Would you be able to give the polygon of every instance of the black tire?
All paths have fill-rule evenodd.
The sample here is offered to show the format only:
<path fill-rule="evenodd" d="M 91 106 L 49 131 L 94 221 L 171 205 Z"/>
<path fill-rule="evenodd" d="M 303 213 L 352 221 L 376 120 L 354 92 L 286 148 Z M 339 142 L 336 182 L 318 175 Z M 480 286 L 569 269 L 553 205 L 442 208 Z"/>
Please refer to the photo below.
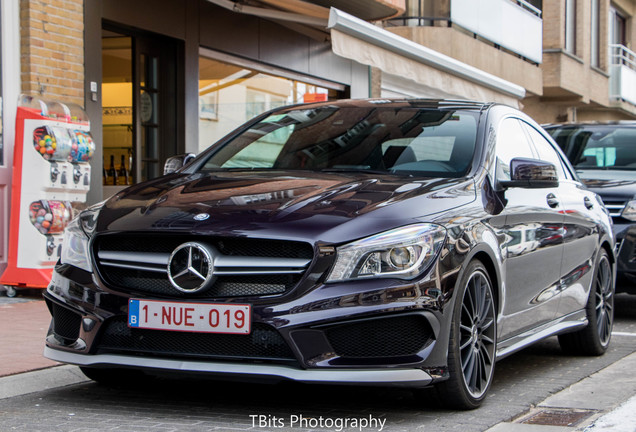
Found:
<path fill-rule="evenodd" d="M 614 295 L 615 291 L 612 267 L 607 252 L 602 248 L 598 256 L 594 272 L 594 277 L 585 310 L 588 324 L 585 328 L 575 332 L 563 334 L 558 336 L 559 343 L 563 351 L 571 354 L 597 356 L 604 354 L 610 344 L 614 315 Z"/>
<path fill-rule="evenodd" d="M 485 398 L 492 382 L 494 374 L 496 347 L 496 318 L 495 303 L 490 278 L 486 269 L 480 261 L 471 261 L 456 286 L 456 296 L 449 341 L 448 358 L 449 379 L 436 385 L 438 395 L 445 406 L 465 410 L 478 408 Z"/>

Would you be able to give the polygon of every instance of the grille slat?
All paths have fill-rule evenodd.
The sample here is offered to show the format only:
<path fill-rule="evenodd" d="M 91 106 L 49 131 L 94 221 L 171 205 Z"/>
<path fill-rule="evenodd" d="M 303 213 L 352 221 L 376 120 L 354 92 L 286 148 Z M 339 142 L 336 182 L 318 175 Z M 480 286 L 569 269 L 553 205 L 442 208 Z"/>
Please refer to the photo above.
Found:
<path fill-rule="evenodd" d="M 118 235 L 97 236 L 94 243 L 94 253 L 98 270 L 105 281 L 111 288 L 121 291 L 182 298 L 186 297 L 203 298 L 236 297 L 279 295 L 291 290 L 300 280 L 313 256 L 313 247 L 307 243 L 270 240 L 235 238 L 219 238 L 194 236 L 154 235 Z M 215 258 L 216 281 L 211 287 L 201 292 L 186 294 L 174 288 L 168 279 L 167 272 L 168 257 L 180 245 L 189 241 L 195 241 L 210 245 L 221 254 Z"/>
<path fill-rule="evenodd" d="M 201 333 L 178 332 L 133 328 L 129 328 L 125 317 L 114 317 L 103 324 L 103 328 L 96 349 L 98 353 L 110 353 L 133 352 L 139 354 L 148 354 L 181 357 L 216 358 L 247 358 L 265 360 L 295 360 L 295 356 L 280 334 L 271 326 L 260 323 L 253 323 L 251 334 L 247 335 Z"/>
<path fill-rule="evenodd" d="M 605 206 L 609 212 L 611 217 L 615 219 L 621 219 L 621 214 L 624 208 L 628 201 L 617 199 L 611 199 L 603 198 L 603 202 Z"/>

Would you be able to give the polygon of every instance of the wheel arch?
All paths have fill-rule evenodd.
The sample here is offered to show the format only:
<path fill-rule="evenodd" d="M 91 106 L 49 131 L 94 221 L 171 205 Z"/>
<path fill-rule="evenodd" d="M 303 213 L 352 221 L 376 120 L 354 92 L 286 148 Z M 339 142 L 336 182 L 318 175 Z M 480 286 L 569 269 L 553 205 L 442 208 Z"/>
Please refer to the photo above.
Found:
<path fill-rule="evenodd" d="M 616 259 L 613 248 L 607 238 L 606 238 L 602 240 L 600 248 L 604 249 L 607 253 L 611 264 L 614 266 L 616 263 Z"/>
<path fill-rule="evenodd" d="M 466 258 L 464 269 L 472 260 L 478 260 L 483 264 L 487 271 L 493 287 L 493 292 L 495 303 L 495 311 L 499 314 L 500 299 L 502 292 L 502 277 L 498 261 L 495 257 L 495 254 L 486 247 L 476 247 L 467 259 Z"/>

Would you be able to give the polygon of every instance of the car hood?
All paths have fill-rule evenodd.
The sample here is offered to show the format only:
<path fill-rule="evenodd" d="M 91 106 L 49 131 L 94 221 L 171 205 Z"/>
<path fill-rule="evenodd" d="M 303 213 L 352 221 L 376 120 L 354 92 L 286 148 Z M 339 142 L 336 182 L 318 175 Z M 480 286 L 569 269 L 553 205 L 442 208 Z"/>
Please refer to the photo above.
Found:
<path fill-rule="evenodd" d="M 224 171 L 210 173 L 174 174 L 131 187 L 115 195 L 104 204 L 97 221 L 96 232 L 180 232 L 192 234 L 211 234 L 223 236 L 244 236 L 332 243 L 340 243 L 411 223 L 420 222 L 427 216 L 467 204 L 476 199 L 473 179 L 418 179 L 400 176 L 351 173 L 284 172 L 280 171 Z"/>
<path fill-rule="evenodd" d="M 616 170 L 577 170 L 578 175 L 588 188 L 598 194 L 603 198 L 607 200 L 628 200 L 636 195 L 636 171 Z"/>

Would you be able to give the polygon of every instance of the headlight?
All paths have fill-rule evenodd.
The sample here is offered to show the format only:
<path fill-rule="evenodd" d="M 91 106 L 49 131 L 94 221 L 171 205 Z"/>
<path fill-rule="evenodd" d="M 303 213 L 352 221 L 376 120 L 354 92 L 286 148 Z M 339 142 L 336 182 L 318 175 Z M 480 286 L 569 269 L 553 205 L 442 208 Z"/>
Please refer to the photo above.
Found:
<path fill-rule="evenodd" d="M 98 214 L 104 202 L 102 202 L 83 211 L 66 226 L 64 233 L 61 256 L 61 263 L 75 266 L 89 272 L 92 272 L 89 249 L 89 240 L 94 231 Z"/>
<path fill-rule="evenodd" d="M 631 221 L 636 221 L 636 200 L 630 200 L 625 206 L 623 210 L 622 209 L 621 217 Z"/>
<path fill-rule="evenodd" d="M 432 262 L 443 245 L 446 235 L 445 229 L 439 225 L 431 224 L 417 224 L 392 230 L 356 241 L 337 248 L 336 260 L 326 282 L 331 282 L 376 277 L 389 277 L 405 279 L 411 279 L 422 273 Z"/>

